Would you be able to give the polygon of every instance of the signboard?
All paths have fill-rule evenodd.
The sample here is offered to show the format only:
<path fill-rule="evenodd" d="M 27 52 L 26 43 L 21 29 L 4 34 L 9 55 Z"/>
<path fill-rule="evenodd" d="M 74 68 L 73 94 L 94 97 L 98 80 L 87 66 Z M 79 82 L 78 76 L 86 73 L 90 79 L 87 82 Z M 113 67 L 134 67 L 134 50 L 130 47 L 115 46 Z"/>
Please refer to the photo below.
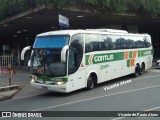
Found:
<path fill-rule="evenodd" d="M 7 74 L 11 73 L 12 74 L 16 74 L 16 73 L 15 69 L 8 70 L 10 69 L 6 68 L 2 68 L 4 69 L 0 68 L 0 74 Z"/>
<path fill-rule="evenodd" d="M 66 17 L 59 14 L 59 26 L 67 28 L 69 28 L 69 19 Z"/>

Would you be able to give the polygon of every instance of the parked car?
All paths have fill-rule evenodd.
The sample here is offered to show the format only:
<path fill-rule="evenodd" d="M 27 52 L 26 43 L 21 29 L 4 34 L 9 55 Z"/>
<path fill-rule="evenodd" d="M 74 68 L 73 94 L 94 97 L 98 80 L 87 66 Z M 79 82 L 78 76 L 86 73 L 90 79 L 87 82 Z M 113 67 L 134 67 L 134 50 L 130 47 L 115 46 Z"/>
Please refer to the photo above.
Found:
<path fill-rule="evenodd" d="M 158 61 L 156 62 L 159 69 L 160 67 L 160 60 L 156 60 Z"/>

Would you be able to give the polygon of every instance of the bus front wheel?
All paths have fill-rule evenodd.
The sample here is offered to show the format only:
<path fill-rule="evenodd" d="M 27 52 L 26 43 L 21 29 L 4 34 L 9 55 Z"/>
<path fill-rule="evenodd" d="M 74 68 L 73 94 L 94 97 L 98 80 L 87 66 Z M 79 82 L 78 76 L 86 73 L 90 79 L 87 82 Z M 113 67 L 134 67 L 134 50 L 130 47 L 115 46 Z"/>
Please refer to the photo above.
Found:
<path fill-rule="evenodd" d="M 87 84 L 87 89 L 89 89 L 90 90 L 94 88 L 95 84 L 94 80 L 92 76 L 91 75 L 88 79 Z"/>

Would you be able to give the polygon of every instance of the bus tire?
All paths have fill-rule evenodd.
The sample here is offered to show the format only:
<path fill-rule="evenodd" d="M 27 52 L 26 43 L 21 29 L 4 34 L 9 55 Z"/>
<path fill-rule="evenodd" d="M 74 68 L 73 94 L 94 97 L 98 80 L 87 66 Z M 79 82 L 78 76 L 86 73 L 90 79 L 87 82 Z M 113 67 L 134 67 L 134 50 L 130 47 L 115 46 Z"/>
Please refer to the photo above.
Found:
<path fill-rule="evenodd" d="M 144 73 L 145 67 L 144 63 L 142 63 L 141 66 L 140 71 L 140 75 L 142 75 Z"/>
<path fill-rule="evenodd" d="M 138 77 L 140 73 L 140 69 L 139 65 L 136 65 L 134 75 L 133 73 L 134 77 Z"/>
<path fill-rule="evenodd" d="M 89 90 L 93 89 L 95 85 L 94 78 L 91 76 L 90 75 L 87 81 L 87 89 Z"/>

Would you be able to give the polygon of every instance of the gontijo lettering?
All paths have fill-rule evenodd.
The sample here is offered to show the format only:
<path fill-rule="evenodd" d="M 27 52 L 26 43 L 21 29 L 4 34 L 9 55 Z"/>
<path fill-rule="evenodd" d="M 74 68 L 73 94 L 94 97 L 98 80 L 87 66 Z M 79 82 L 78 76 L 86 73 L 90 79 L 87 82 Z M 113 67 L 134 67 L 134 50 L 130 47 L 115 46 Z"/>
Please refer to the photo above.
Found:
<path fill-rule="evenodd" d="M 101 62 L 111 60 L 115 59 L 114 58 L 114 56 L 112 55 L 105 55 L 101 56 L 95 56 L 94 59 L 95 62 Z"/>

